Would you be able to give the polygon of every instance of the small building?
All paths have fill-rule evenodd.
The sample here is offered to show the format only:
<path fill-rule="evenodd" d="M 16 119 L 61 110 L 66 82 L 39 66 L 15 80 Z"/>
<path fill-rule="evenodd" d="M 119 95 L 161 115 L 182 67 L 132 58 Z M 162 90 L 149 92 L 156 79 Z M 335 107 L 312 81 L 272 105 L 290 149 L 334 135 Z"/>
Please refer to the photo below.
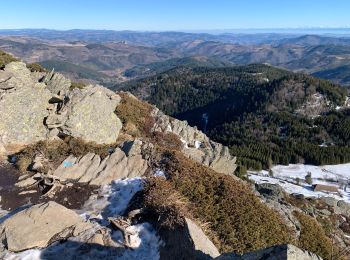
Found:
<path fill-rule="evenodd" d="M 317 184 L 312 185 L 313 191 L 318 192 L 335 193 L 339 194 L 338 189 L 338 187 L 329 185 Z"/>

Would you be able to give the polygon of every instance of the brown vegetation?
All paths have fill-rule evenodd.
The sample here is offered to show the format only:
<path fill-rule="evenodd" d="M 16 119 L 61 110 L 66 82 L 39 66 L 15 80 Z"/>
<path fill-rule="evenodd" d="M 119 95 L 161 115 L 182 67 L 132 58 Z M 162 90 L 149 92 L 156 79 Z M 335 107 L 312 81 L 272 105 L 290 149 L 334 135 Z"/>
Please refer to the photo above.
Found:
<path fill-rule="evenodd" d="M 306 250 L 310 251 L 320 256 L 325 259 L 331 259 L 332 253 L 333 248 L 331 239 L 327 237 L 325 231 L 319 223 L 315 219 L 300 212 L 295 211 L 294 214 L 296 218 L 297 218 L 301 225 L 300 235 L 299 240 L 299 247 Z"/>
<path fill-rule="evenodd" d="M 134 136 L 149 136 L 151 132 L 151 128 L 152 128 L 154 124 L 154 120 L 151 115 L 153 108 L 152 106 L 135 98 L 124 92 L 119 93 L 122 99 L 121 103 L 117 106 L 116 111 L 117 116 L 122 120 L 124 130 L 131 130 L 127 132 Z"/>
<path fill-rule="evenodd" d="M 175 190 L 171 183 L 162 178 L 150 178 L 145 182 L 144 195 L 144 206 L 154 214 L 157 216 L 158 222 L 159 227 L 173 230 L 174 229 L 179 226 L 183 226 L 184 222 L 184 217 L 189 214 L 188 212 L 186 200 Z"/>
<path fill-rule="evenodd" d="M 40 65 L 41 64 L 35 63 L 30 63 L 32 64 L 27 64 L 27 68 L 32 72 L 48 72 L 48 70 Z"/>
<path fill-rule="evenodd" d="M 191 215 L 202 223 L 208 223 L 208 234 L 221 251 L 226 252 L 232 251 L 242 253 L 255 250 L 282 243 L 289 243 L 293 242 L 293 236 L 279 215 L 260 201 L 251 191 L 247 185 L 226 175 L 217 173 L 210 169 L 188 159 L 178 152 L 164 152 L 162 161 L 165 172 L 170 176 L 168 181 L 162 181 L 163 186 L 167 185 L 164 191 L 156 193 L 149 201 L 157 201 L 156 205 L 161 205 L 169 202 L 164 198 L 163 192 L 171 193 L 175 191 L 185 198 L 190 204 L 189 211 Z"/>
<path fill-rule="evenodd" d="M 70 88 L 70 90 L 73 90 L 75 88 L 82 89 L 86 87 L 86 84 L 82 82 L 72 82 Z"/>
<path fill-rule="evenodd" d="M 1 50 L 0 51 L 0 69 L 4 68 L 7 64 L 14 61 L 18 61 L 18 59 L 17 59 L 11 55 L 6 53 Z"/>
<path fill-rule="evenodd" d="M 25 172 L 31 164 L 36 155 L 41 155 L 45 158 L 49 160 L 53 167 L 56 167 L 64 161 L 69 155 L 73 155 L 77 157 L 82 156 L 90 152 L 98 154 L 103 158 L 108 155 L 108 149 L 113 145 L 99 145 L 95 143 L 91 142 L 86 142 L 81 139 L 77 138 L 68 137 L 63 140 L 41 141 L 35 144 L 27 146 L 21 151 L 17 155 L 18 157 L 17 166 L 21 172 Z"/>

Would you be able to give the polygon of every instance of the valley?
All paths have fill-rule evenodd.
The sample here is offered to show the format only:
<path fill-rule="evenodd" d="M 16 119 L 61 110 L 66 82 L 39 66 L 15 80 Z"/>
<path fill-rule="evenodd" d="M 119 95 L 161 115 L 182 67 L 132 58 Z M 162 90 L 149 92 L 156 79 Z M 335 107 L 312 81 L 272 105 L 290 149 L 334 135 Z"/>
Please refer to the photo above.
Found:
<path fill-rule="evenodd" d="M 346 259 L 350 243 L 350 101 L 348 71 L 350 42 L 348 38 L 338 37 L 273 34 L 241 35 L 226 34 L 220 35 L 166 32 L 158 33 L 145 32 L 20 30 L 13 35 L 0 29 L 0 52 L 0 224 L 1 236 L 0 257 L 4 259 L 75 259 L 77 255 L 91 258 L 122 259 L 212 259 L 256 259 L 256 255 L 292 254 L 297 259 L 335 259 Z"/>

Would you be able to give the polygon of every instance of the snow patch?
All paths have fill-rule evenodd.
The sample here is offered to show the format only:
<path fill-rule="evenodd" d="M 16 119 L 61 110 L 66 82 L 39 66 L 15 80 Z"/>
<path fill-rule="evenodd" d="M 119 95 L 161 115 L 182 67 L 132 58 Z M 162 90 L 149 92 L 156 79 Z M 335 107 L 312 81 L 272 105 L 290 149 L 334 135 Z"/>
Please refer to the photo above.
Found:
<path fill-rule="evenodd" d="M 153 175 L 156 177 L 161 177 L 166 178 L 166 176 L 164 172 L 165 171 L 159 170 L 161 169 L 156 169 L 155 173 Z"/>
<path fill-rule="evenodd" d="M 249 178 L 258 183 L 267 183 L 278 184 L 288 193 L 299 193 L 304 195 L 307 197 L 333 197 L 338 200 L 343 200 L 346 202 L 350 203 L 350 163 L 346 164 L 318 166 L 299 164 L 291 164 L 287 166 L 283 165 L 277 165 L 272 167 L 273 176 L 269 176 L 269 172 L 264 170 L 259 172 L 249 171 Z M 324 192 L 314 192 L 311 185 L 305 184 L 305 178 L 308 173 L 311 173 L 312 184 L 322 184 L 330 186 L 337 186 L 339 194 L 335 194 Z M 300 185 L 296 185 L 298 178 Z"/>
<path fill-rule="evenodd" d="M 201 147 L 201 141 L 197 141 L 196 139 L 195 144 L 195 148 L 198 149 Z"/>
<path fill-rule="evenodd" d="M 79 212 L 85 219 L 95 218 L 100 219 L 106 219 L 107 217 L 111 217 L 123 214 L 132 198 L 138 191 L 142 190 L 143 186 L 143 178 L 138 177 L 132 178 L 120 180 L 116 180 L 110 185 L 103 185 L 97 194 L 91 196 L 84 206 Z"/>

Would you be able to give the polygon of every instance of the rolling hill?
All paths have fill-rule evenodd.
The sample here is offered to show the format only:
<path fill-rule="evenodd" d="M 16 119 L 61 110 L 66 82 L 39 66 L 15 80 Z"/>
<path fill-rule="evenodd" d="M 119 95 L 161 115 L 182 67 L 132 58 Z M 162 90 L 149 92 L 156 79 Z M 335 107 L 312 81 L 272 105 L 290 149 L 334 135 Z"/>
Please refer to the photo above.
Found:
<path fill-rule="evenodd" d="M 240 163 L 249 168 L 255 169 L 268 168 L 271 163 L 282 164 L 303 162 L 316 164 L 350 162 L 350 150 L 348 146 L 350 142 L 350 112 L 344 107 L 348 91 L 331 82 L 303 74 L 295 73 L 265 65 L 257 64 L 253 65 L 221 68 L 209 68 L 199 67 L 193 68 L 179 67 L 150 77 L 121 84 L 118 88 L 130 91 L 137 96 L 155 105 L 177 118 L 188 121 L 192 125 L 196 125 L 214 139 L 230 146 L 233 153 L 240 156 Z"/>

